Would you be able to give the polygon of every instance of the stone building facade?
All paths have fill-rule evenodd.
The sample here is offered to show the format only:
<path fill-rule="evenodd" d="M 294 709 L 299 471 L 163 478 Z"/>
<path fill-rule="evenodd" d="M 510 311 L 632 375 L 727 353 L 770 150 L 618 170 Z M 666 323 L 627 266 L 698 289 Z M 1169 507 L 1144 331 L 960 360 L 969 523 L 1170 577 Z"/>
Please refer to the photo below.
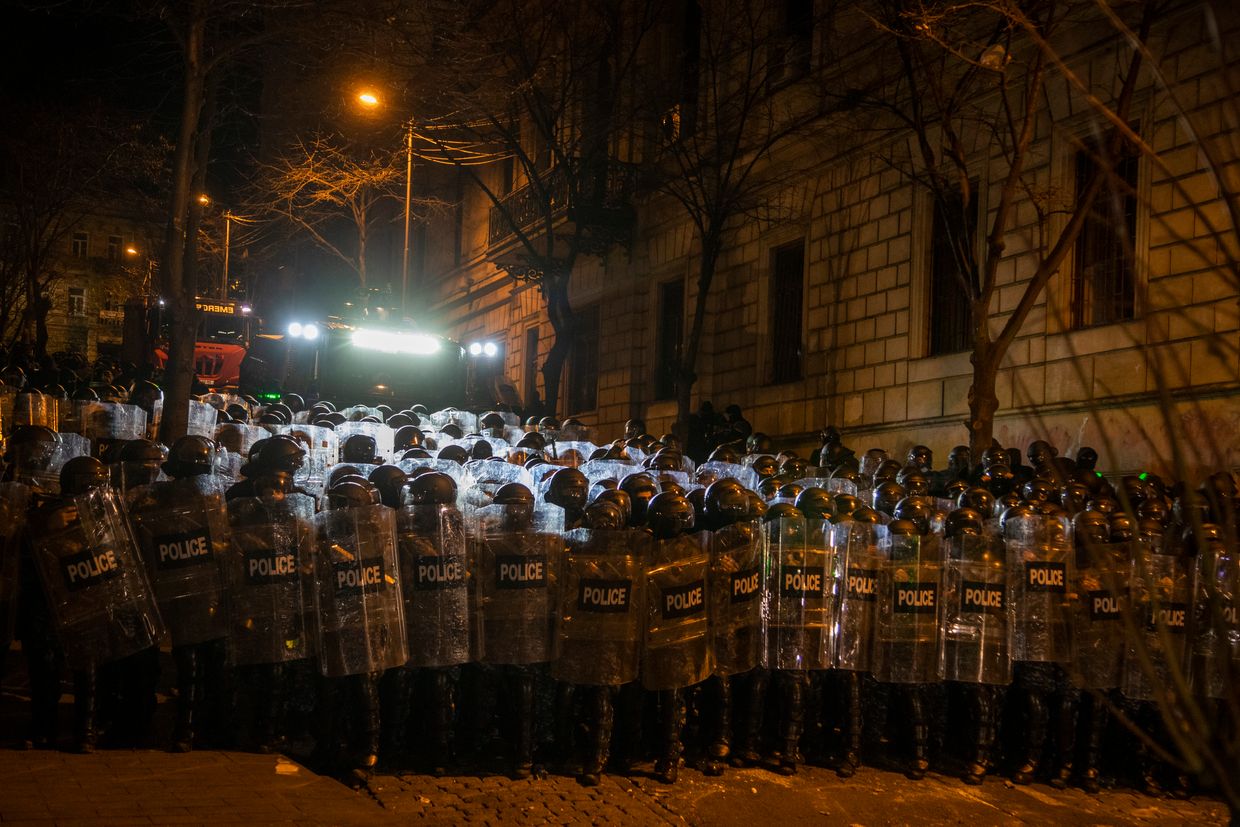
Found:
<path fill-rule="evenodd" d="M 122 215 L 98 211 L 81 215 L 61 241 L 52 266 L 57 274 L 50 291 L 51 305 L 47 319 L 48 353 L 71 352 L 84 354 L 89 361 L 106 354 L 116 355 L 120 352 L 125 301 L 141 293 L 154 276 L 153 252 L 158 241 L 158 228 L 147 222 Z"/>
<path fill-rule="evenodd" d="M 1240 466 L 1240 321 L 1235 227 L 1201 151 L 1204 143 L 1222 151 L 1234 145 L 1240 104 L 1231 98 L 1200 20 L 1190 13 L 1156 31 L 1159 79 L 1147 71 L 1138 86 L 1132 122 L 1149 149 L 1122 169 L 1133 253 L 1129 272 L 1099 297 L 1093 250 L 1075 250 L 1049 283 L 1002 364 L 995 435 L 1004 445 L 1023 448 L 1035 438 L 1048 438 L 1062 449 L 1093 445 L 1109 470 L 1132 470 L 1169 455 L 1168 428 L 1187 438 L 1189 466 Z M 969 441 L 965 429 L 971 373 L 969 352 L 954 350 L 934 281 L 937 234 L 932 200 L 891 161 L 908 147 L 907 135 L 861 147 L 797 144 L 781 151 L 810 159 L 809 173 L 774 196 L 783 206 L 779 220 L 739 222 L 728 237 L 708 312 L 693 399 L 740 405 L 755 429 L 779 436 L 782 444 L 808 450 L 821 426 L 835 423 L 856 450 L 877 446 L 901 452 L 914 443 L 929 444 L 941 460 L 952 446 Z M 578 415 L 606 436 L 618 435 L 626 418 L 641 415 L 655 434 L 669 429 L 676 413 L 664 380 L 668 354 L 693 309 L 696 241 L 692 227 L 674 205 L 653 195 L 635 201 L 637 222 L 630 245 L 578 261 L 570 293 L 582 330 L 565 375 L 560 415 Z M 458 214 L 426 232 L 424 286 L 451 332 L 464 340 L 487 336 L 503 341 L 503 372 L 527 401 L 542 381 L 537 369 L 551 344 L 551 332 L 535 286 L 515 282 L 493 265 L 496 243 L 487 230 L 492 205 L 482 192 L 465 188 Z M 1081 145 L 1099 121 L 1079 95 L 1057 81 L 1036 130 L 1031 191 L 1070 203 L 1079 178 Z M 1014 309 L 1060 210 L 1041 218 L 1028 199 L 1017 202 L 999 271 L 998 322 Z M 1115 37 L 1082 33 L 1063 55 L 1092 88 L 1113 90 L 1124 45 Z M 981 148 L 977 156 L 978 228 L 985 230 L 1005 168 L 999 153 Z M 1228 176 L 1237 169 L 1234 149 L 1224 160 Z"/>

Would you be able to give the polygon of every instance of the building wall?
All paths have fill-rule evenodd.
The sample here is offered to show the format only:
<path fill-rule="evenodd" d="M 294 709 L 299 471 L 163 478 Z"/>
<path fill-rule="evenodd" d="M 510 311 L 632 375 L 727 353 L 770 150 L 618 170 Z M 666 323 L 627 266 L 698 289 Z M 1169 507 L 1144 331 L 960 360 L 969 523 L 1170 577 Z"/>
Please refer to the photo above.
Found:
<path fill-rule="evenodd" d="M 142 222 L 122 216 L 94 214 L 83 216 L 62 241 L 52 266 L 59 275 L 53 282 L 51 290 L 51 308 L 47 317 L 48 351 L 52 353 L 63 351 L 83 353 L 91 361 L 107 349 L 120 350 L 124 302 L 139 293 L 151 267 L 151 256 L 156 242 L 153 228 Z M 71 295 L 74 290 L 84 291 L 84 308 L 72 307 Z M 86 234 L 86 248 L 84 256 L 74 247 L 74 238 L 79 233 Z M 119 248 L 109 251 L 109 237 L 120 238 Z"/>
<path fill-rule="evenodd" d="M 927 320 L 931 210 L 929 198 L 892 164 L 908 146 L 903 138 L 847 151 L 814 145 L 789 150 L 823 158 L 806 177 L 777 195 L 779 220 L 745 222 L 729 236 L 709 302 L 694 399 L 740 404 L 755 428 L 778 436 L 783 444 L 809 450 L 820 427 L 835 423 L 856 450 L 879 446 L 902 454 L 911 444 L 926 443 L 941 457 L 967 439 L 969 353 L 929 356 Z M 1189 468 L 1240 464 L 1240 374 L 1236 236 L 1192 137 L 1170 99 L 1146 79 L 1132 113 L 1161 164 L 1143 158 L 1138 168 L 1137 311 L 1131 322 L 1071 330 L 1071 256 L 1054 276 L 1002 362 L 995 435 L 1005 446 L 1024 448 L 1035 438 L 1048 438 L 1068 452 L 1088 443 L 1099 450 L 1108 469 L 1170 468 L 1169 428 L 1190 436 Z M 573 276 L 572 304 L 601 306 L 598 409 L 579 413 L 605 436 L 618 436 L 627 417 L 641 415 L 656 434 L 670 428 L 675 403 L 653 400 L 658 284 L 684 278 L 687 310 L 695 304 L 695 235 L 676 207 L 656 200 L 640 203 L 633 243 L 600 259 L 583 258 Z M 1050 89 L 1053 106 L 1039 121 L 1027 179 L 1050 216 L 1041 219 L 1031 199 L 1018 200 L 999 270 L 993 330 L 1012 312 L 1073 197 L 1074 145 L 1095 123 L 1079 95 L 1059 85 Z M 506 335 L 506 366 L 510 379 L 524 397 L 525 330 L 540 326 L 539 365 L 552 341 L 536 287 L 515 284 L 486 260 L 485 197 L 467 198 L 472 256 L 461 269 L 442 268 L 437 285 L 445 323 L 463 339 L 479 333 Z M 1217 77 L 1214 56 L 1191 24 L 1170 28 L 1160 64 L 1196 128 L 1221 147 L 1236 136 L 1224 130 L 1234 109 Z M 803 379 L 770 385 L 772 330 L 782 322 L 771 311 L 771 262 L 777 246 L 804 239 Z M 1114 91 L 1121 50 L 1096 43 L 1069 57 L 1075 69 L 1097 90 Z M 991 217 L 1006 167 L 998 152 L 981 146 L 976 163 L 982 216 Z M 1175 404 L 1167 419 L 1158 406 L 1163 391 Z"/>

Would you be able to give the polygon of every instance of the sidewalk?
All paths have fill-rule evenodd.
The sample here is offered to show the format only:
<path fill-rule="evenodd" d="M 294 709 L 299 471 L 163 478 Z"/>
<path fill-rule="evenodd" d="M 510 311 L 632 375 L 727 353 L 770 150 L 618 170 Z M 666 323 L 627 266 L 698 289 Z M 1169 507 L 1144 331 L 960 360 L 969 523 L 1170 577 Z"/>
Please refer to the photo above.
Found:
<path fill-rule="evenodd" d="M 157 751 L 104 750 L 88 756 L 61 752 L 0 750 L 0 824 L 69 827 L 78 825 L 265 824 L 345 825 L 380 824 L 391 820 L 379 804 L 363 792 L 355 792 L 333 780 L 315 774 L 281 756 L 209 751 L 179 754 Z"/>

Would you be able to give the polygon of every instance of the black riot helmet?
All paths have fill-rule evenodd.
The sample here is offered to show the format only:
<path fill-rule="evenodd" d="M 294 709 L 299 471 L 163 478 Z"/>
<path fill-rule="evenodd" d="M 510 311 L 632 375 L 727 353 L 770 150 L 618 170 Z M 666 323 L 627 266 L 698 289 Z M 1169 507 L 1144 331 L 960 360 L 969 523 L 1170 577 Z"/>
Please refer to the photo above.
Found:
<path fill-rule="evenodd" d="M 457 487 L 455 480 L 449 475 L 441 472 L 427 471 L 416 476 L 404 484 L 404 499 L 406 504 L 417 505 L 451 505 L 456 501 Z"/>
<path fill-rule="evenodd" d="M 397 466 L 389 464 L 383 464 L 371 471 L 368 479 L 379 491 L 381 502 L 391 508 L 399 507 L 402 487 L 408 478 L 406 472 Z"/>
<path fill-rule="evenodd" d="M 618 488 L 629 496 L 631 505 L 630 526 L 641 526 L 645 521 L 645 512 L 651 499 L 659 493 L 658 484 L 649 473 L 639 472 L 626 475 L 619 483 Z"/>
<path fill-rule="evenodd" d="M 919 496 L 907 496 L 897 504 L 893 513 L 894 519 L 912 522 L 918 529 L 918 533 L 924 535 L 930 532 L 930 525 L 933 514 L 926 500 Z"/>
<path fill-rule="evenodd" d="M 377 488 L 364 482 L 342 481 L 327 490 L 329 509 L 337 509 L 363 507 L 376 504 L 380 501 L 380 495 Z"/>
<path fill-rule="evenodd" d="M 343 462 L 354 463 L 373 464 L 379 461 L 377 454 L 377 446 L 375 438 L 367 434 L 356 433 L 351 435 L 346 439 L 341 447 L 341 458 Z"/>
<path fill-rule="evenodd" d="M 581 511 L 586 506 L 589 488 L 589 481 L 583 473 L 575 468 L 566 467 L 554 472 L 550 478 L 545 496 L 546 501 L 569 511 Z"/>
<path fill-rule="evenodd" d="M 804 489 L 795 497 L 795 507 L 805 518 L 815 520 L 831 519 L 835 512 L 835 502 L 829 491 L 820 487 L 812 486 Z"/>
<path fill-rule="evenodd" d="M 61 493 L 66 496 L 76 496 L 110 484 L 110 473 L 107 467 L 98 459 L 93 457 L 76 457 L 69 460 L 62 468 L 59 476 Z"/>
<path fill-rule="evenodd" d="M 695 521 L 694 508 L 685 497 L 669 492 L 664 492 L 654 496 L 649 503 L 646 514 L 646 522 L 656 539 L 670 539 L 692 529 Z"/>
<path fill-rule="evenodd" d="M 162 468 L 167 475 L 175 479 L 211 474 L 215 464 L 216 446 L 213 441 L 203 436 L 191 434 L 181 437 L 175 441 Z"/>
<path fill-rule="evenodd" d="M 706 488 L 704 503 L 704 512 L 710 528 L 717 529 L 748 518 L 748 498 L 744 489 L 736 479 L 726 477 L 716 481 Z"/>

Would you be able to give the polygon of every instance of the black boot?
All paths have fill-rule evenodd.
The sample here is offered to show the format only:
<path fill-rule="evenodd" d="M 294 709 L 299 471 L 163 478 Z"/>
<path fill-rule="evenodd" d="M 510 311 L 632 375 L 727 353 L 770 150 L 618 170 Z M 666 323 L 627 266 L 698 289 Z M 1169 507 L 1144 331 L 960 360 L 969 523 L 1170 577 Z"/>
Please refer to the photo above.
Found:
<path fill-rule="evenodd" d="M 924 778 L 929 766 L 928 753 L 929 728 L 925 716 L 923 698 L 923 685 L 913 684 L 903 687 L 907 697 L 913 736 L 913 757 L 912 762 L 906 772 L 906 776 L 912 780 L 920 780 Z"/>
<path fill-rule="evenodd" d="M 579 782 L 584 786 L 596 786 L 600 783 L 603 770 L 607 763 L 612 735 L 614 718 L 613 688 L 605 686 L 587 687 L 586 722 L 587 733 L 586 746 Z"/>
<path fill-rule="evenodd" d="M 671 784 L 677 781 L 682 748 L 681 734 L 685 724 L 686 706 L 682 690 L 665 690 L 659 692 L 658 705 L 660 728 L 660 747 L 659 756 L 655 764 L 655 775 L 661 782 Z"/>
<path fill-rule="evenodd" d="M 860 752 L 862 733 L 861 674 L 855 671 L 844 671 L 839 674 L 843 682 L 841 704 L 846 713 L 843 725 L 843 752 L 836 764 L 835 768 L 838 775 L 844 778 L 853 777 L 860 765 Z"/>
<path fill-rule="evenodd" d="M 196 709 L 200 698 L 199 694 L 200 676 L 198 651 L 195 645 L 173 647 L 172 653 L 177 671 L 177 679 L 178 693 L 172 750 L 176 752 L 190 752 L 193 748 Z"/>
<path fill-rule="evenodd" d="M 98 739 L 97 727 L 97 675 L 93 668 L 74 671 L 74 750 L 80 753 L 91 753 L 95 751 Z"/>
<path fill-rule="evenodd" d="M 511 777 L 518 780 L 531 777 L 534 771 L 533 762 L 535 730 L 534 711 L 534 674 L 526 667 L 514 667 L 511 679 L 512 687 L 511 697 L 514 709 L 514 757 Z"/>
<path fill-rule="evenodd" d="M 730 754 L 731 706 L 731 681 L 728 677 L 713 676 L 705 682 L 704 693 L 704 708 L 703 712 L 707 719 L 704 725 L 709 740 L 703 770 L 704 774 L 711 776 L 719 776 L 723 773 L 724 765 Z"/>
<path fill-rule="evenodd" d="M 808 676 L 803 672 L 779 672 L 778 677 L 782 685 L 782 701 L 781 751 L 778 771 L 784 775 L 794 775 L 801 760 L 799 745 L 804 723 L 804 698 L 808 688 Z"/>

